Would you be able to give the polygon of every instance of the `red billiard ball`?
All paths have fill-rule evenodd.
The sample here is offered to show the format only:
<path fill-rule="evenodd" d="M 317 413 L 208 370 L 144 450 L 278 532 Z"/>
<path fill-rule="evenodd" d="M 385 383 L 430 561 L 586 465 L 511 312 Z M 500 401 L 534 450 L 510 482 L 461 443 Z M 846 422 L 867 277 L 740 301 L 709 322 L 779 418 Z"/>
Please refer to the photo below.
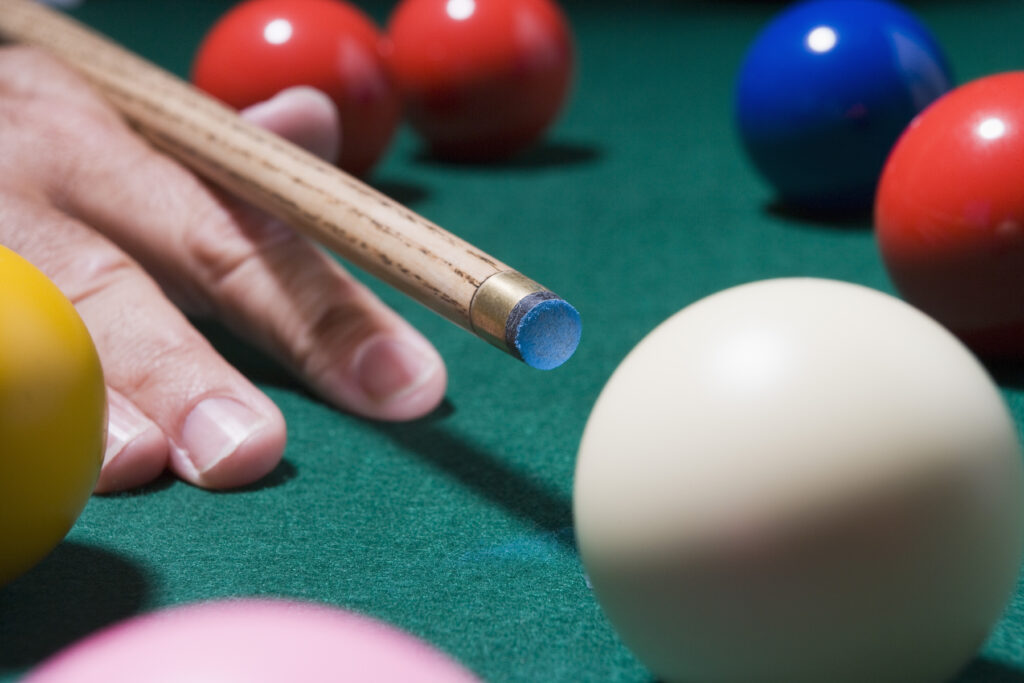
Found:
<path fill-rule="evenodd" d="M 392 44 L 391 64 L 412 127 L 424 138 L 431 153 L 438 157 L 468 161 L 491 161 L 506 158 L 536 142 L 553 122 L 565 102 L 572 78 L 574 51 L 569 25 L 560 8 L 550 0 L 403 0 L 392 13 L 386 29 Z"/>
<path fill-rule="evenodd" d="M 203 39 L 193 65 L 192 79 L 198 87 L 236 108 L 242 108 L 270 98 L 283 89 L 299 85 L 313 86 L 328 94 L 339 108 L 342 130 L 340 167 L 359 176 L 367 173 L 387 148 L 400 121 L 401 102 L 386 63 L 386 42 L 377 26 L 360 9 L 339 0 L 249 0 L 234 7 L 218 20 Z"/>
<path fill-rule="evenodd" d="M 982 354 L 1024 354 L 1024 193 L 1020 174 L 1024 168 L 1024 71 L 987 76 L 962 86 L 937 100 L 914 120 L 894 147 L 881 176 L 875 211 L 876 232 L 883 259 L 897 290 L 910 302 L 942 322 Z"/>

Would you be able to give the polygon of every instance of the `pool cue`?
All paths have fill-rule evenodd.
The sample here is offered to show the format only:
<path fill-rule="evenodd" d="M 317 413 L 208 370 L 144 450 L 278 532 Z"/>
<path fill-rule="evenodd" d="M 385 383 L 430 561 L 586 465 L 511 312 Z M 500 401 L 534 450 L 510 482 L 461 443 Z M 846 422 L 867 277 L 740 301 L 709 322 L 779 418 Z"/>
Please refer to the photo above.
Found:
<path fill-rule="evenodd" d="M 237 113 L 175 76 L 123 48 L 66 15 L 29 0 L 0 0 L 0 38 L 42 48 L 87 78 L 141 135 L 206 179 L 290 224 L 294 229 L 472 333 L 534 367 L 548 369 L 561 364 L 574 353 L 581 331 L 577 310 L 549 290 L 346 173 L 281 138 L 241 119 Z"/>

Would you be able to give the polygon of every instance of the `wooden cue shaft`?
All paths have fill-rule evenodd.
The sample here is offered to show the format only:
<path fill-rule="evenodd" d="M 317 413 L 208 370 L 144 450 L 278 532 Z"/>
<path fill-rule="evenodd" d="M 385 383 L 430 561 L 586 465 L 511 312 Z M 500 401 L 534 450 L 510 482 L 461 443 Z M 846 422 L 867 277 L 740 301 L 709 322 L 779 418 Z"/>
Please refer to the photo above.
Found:
<path fill-rule="evenodd" d="M 519 301 L 547 289 L 356 179 L 272 133 L 244 121 L 236 113 L 175 76 L 132 53 L 63 14 L 29 0 L 0 0 L 0 38 L 43 48 L 89 79 L 139 132 L 155 145 L 219 186 L 289 223 L 297 230 L 462 327 L 515 356 L 519 354 L 507 340 L 506 323 Z"/>

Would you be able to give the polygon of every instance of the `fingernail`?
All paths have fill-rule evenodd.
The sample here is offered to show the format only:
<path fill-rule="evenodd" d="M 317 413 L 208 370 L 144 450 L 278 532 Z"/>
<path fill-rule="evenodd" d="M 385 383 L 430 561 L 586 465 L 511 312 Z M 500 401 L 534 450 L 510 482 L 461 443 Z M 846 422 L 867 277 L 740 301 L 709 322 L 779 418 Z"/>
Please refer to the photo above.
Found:
<path fill-rule="evenodd" d="M 187 456 L 200 474 L 207 472 L 226 457 L 236 451 L 239 446 L 263 428 L 267 422 L 267 418 L 258 414 L 240 402 L 227 398 L 208 398 L 196 405 L 186 419 L 183 427 L 181 446 L 186 452 Z"/>
<path fill-rule="evenodd" d="M 378 403 L 388 402 L 421 386 L 436 372 L 439 366 L 437 359 L 411 344 L 393 337 L 380 336 L 369 340 L 357 354 L 355 362 L 355 373 L 363 392 L 372 400 Z"/>
<path fill-rule="evenodd" d="M 110 391 L 108 395 L 108 415 L 107 434 L 103 462 L 104 467 L 121 455 L 128 445 L 146 432 L 153 426 L 151 422 L 118 393 Z"/>
<path fill-rule="evenodd" d="M 245 108 L 241 112 L 242 116 L 247 119 L 258 122 L 265 117 L 271 117 L 277 114 L 283 107 L 287 107 L 287 102 L 293 95 L 290 89 L 280 91 L 270 98 L 256 103 Z"/>
<path fill-rule="evenodd" d="M 294 86 L 280 91 L 270 98 L 249 106 L 242 110 L 242 115 L 247 118 L 259 118 L 265 115 L 274 115 L 283 108 L 287 109 L 294 101 L 301 99 L 314 100 L 319 104 L 326 104 L 331 103 L 330 98 L 321 91 L 309 86 Z"/>
<path fill-rule="evenodd" d="M 341 125 L 336 104 L 324 93 L 309 86 L 295 86 L 281 91 L 268 100 L 252 105 L 242 111 L 242 116 L 250 122 L 274 131 L 330 163 L 336 161 L 341 141 Z"/>

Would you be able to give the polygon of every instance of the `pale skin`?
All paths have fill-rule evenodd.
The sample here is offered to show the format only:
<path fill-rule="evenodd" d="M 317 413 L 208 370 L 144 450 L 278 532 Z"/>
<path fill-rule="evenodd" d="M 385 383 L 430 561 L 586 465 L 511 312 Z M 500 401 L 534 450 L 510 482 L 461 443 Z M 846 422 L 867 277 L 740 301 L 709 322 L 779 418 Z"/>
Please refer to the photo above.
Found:
<path fill-rule="evenodd" d="M 323 252 L 280 222 L 217 191 L 140 139 L 88 85 L 54 60 L 28 47 L 0 47 L 0 243 L 21 254 L 53 280 L 75 305 L 97 345 L 107 382 L 109 417 L 107 446 L 96 492 L 110 492 L 142 486 L 169 470 L 185 481 L 206 488 L 231 488 L 255 482 L 278 466 L 286 444 L 286 422 L 274 403 L 219 355 L 188 319 L 215 317 L 241 337 L 272 355 L 324 400 L 350 413 L 378 420 L 408 420 L 428 414 L 443 399 L 447 378 L 444 363 L 431 344 Z M 334 159 L 340 144 L 336 110 L 322 93 L 298 88 L 248 110 L 243 115 L 327 159 Z"/>

